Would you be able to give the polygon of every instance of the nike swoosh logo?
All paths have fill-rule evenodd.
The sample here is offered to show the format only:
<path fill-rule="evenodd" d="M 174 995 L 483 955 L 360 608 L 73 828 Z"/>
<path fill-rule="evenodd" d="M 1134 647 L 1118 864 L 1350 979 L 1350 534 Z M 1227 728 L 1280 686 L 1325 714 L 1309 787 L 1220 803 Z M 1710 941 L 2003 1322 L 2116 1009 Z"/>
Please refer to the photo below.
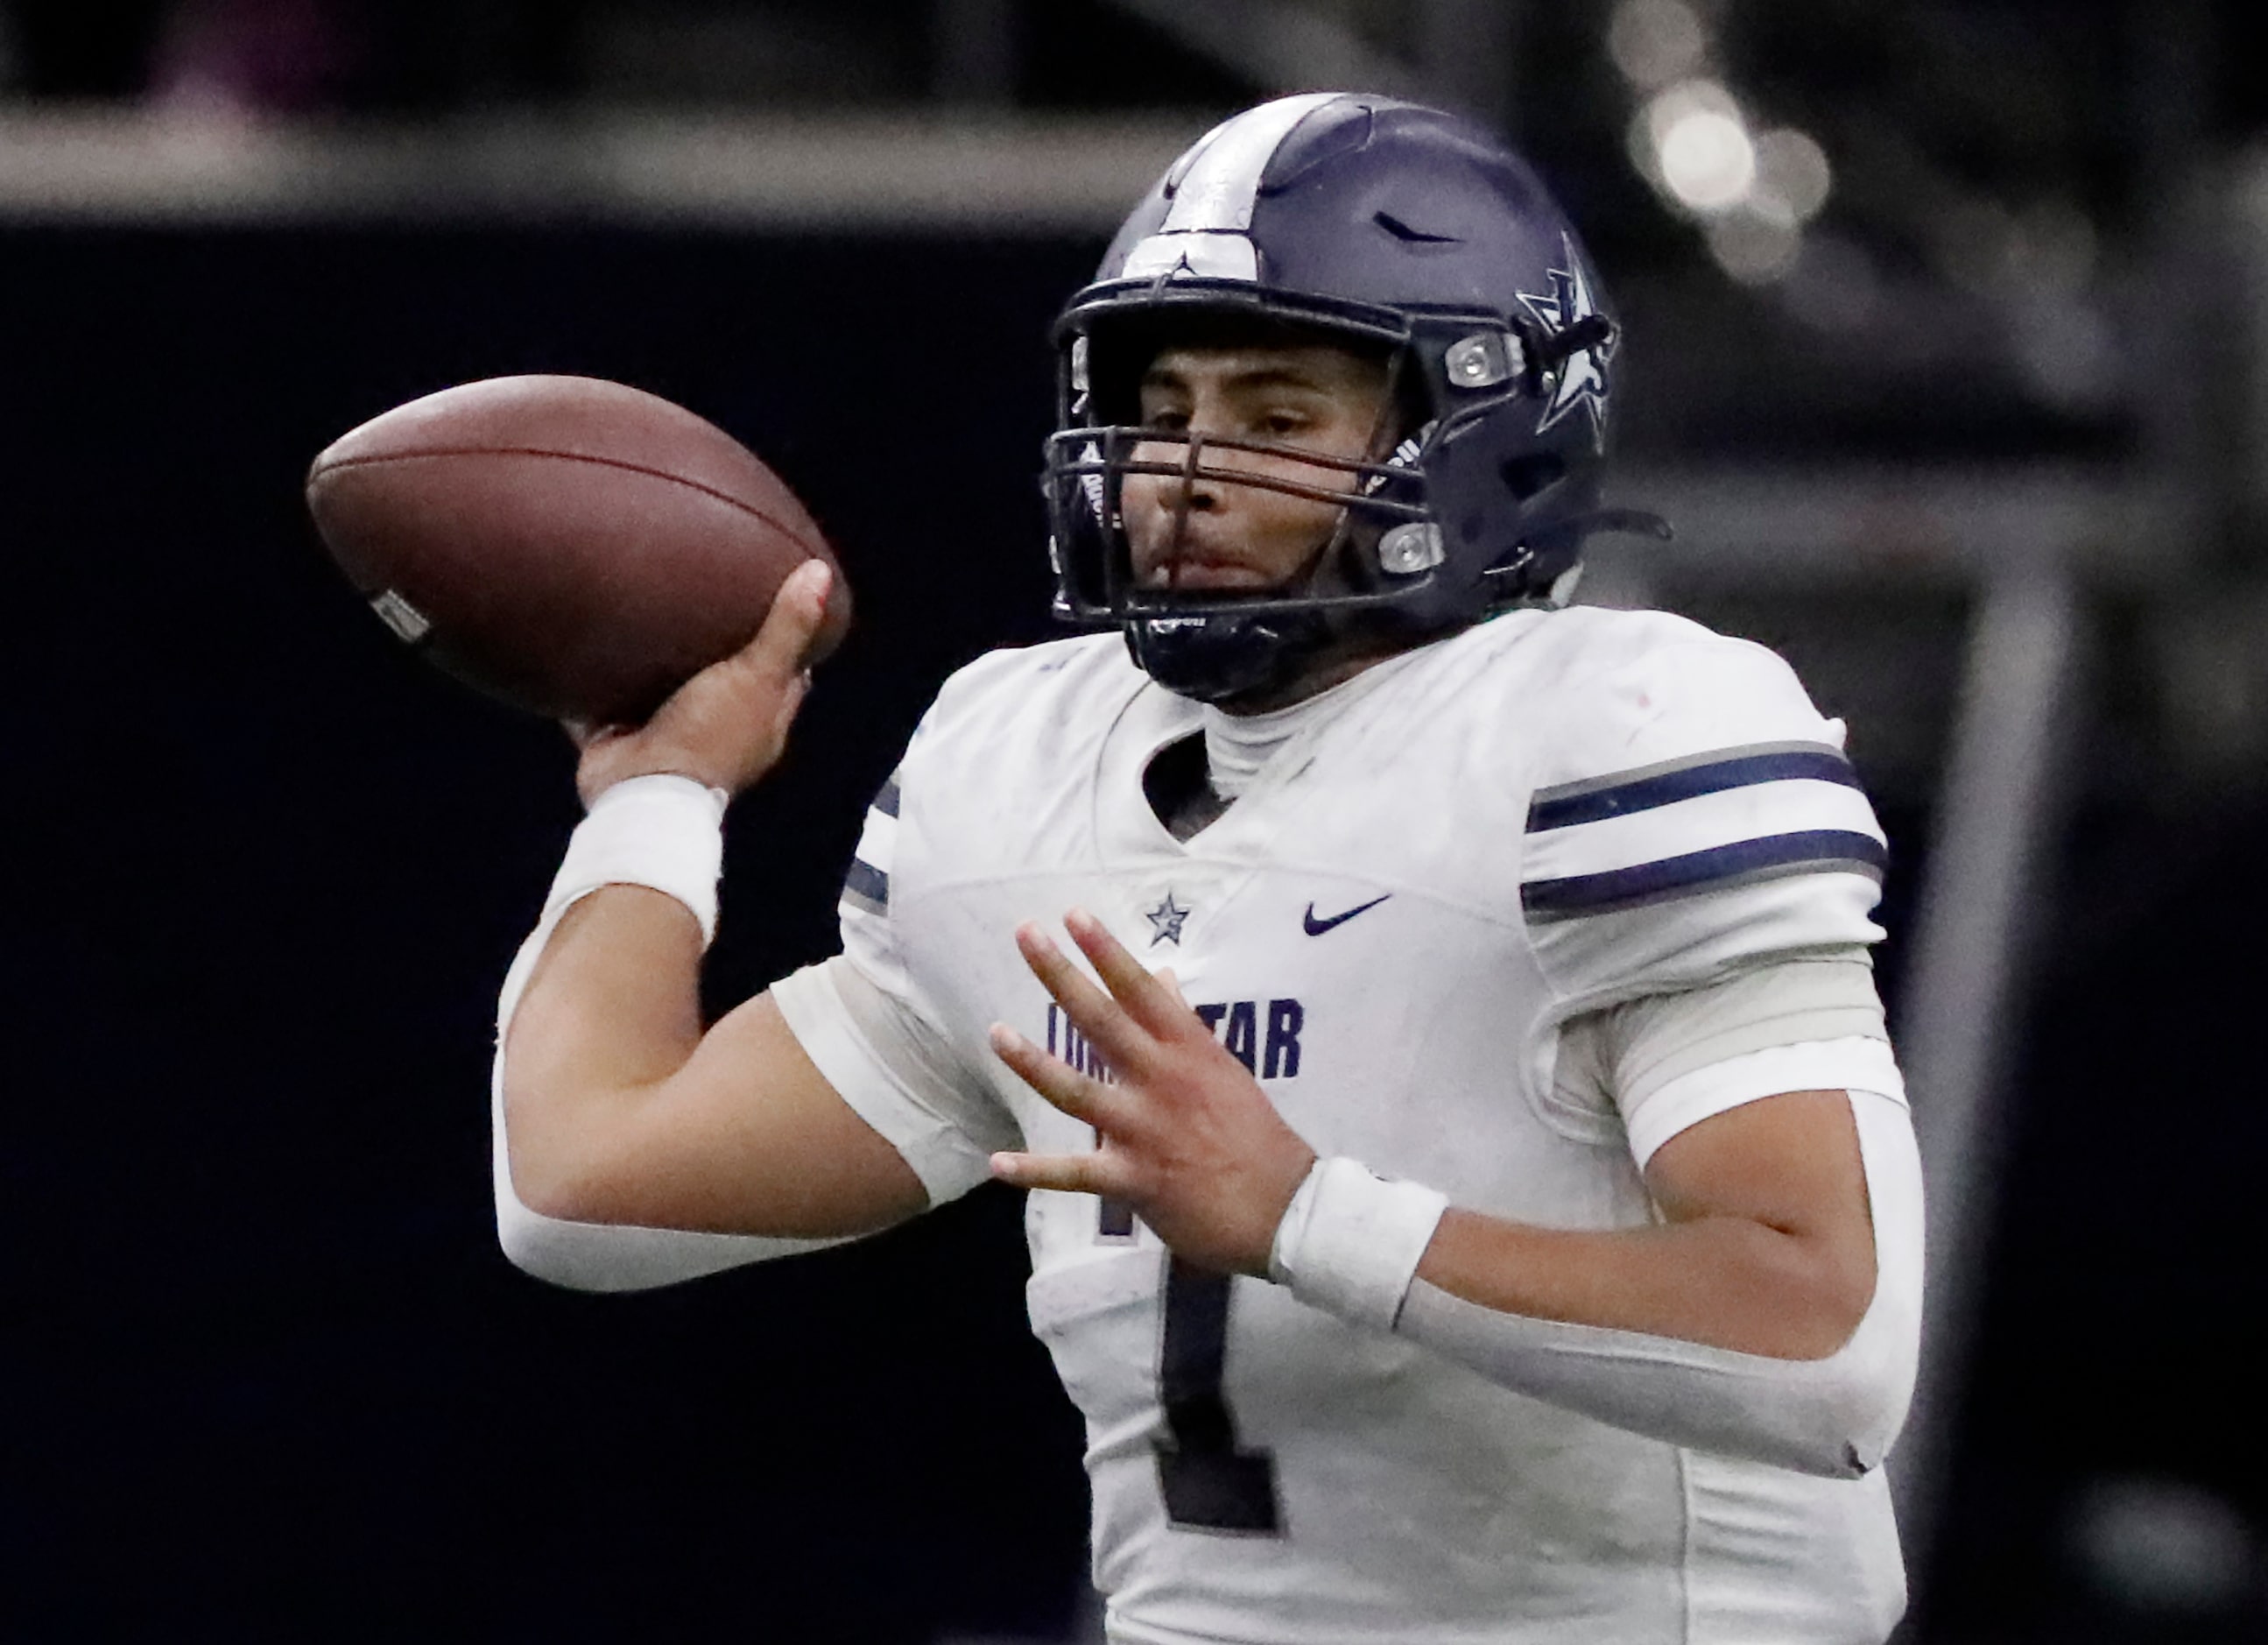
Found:
<path fill-rule="evenodd" d="M 1318 919 L 1314 903 L 1309 904 L 1303 916 L 1303 926 L 1307 935 L 1318 936 L 1328 932 L 1388 899 L 1392 894 L 1388 893 L 1379 896 L 1332 917 Z"/>

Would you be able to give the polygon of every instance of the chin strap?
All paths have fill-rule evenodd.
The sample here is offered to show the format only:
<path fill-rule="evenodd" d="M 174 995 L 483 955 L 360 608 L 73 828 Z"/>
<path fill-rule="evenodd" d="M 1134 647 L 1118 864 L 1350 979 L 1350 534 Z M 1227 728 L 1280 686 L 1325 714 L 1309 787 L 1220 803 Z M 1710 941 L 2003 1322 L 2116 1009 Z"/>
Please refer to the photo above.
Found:
<path fill-rule="evenodd" d="M 1137 618 L 1127 622 L 1123 631 L 1134 663 L 1168 691 L 1202 702 L 1218 703 L 1265 690 L 1284 682 L 1330 638 L 1329 630 L 1321 613 L 1276 613 L 1264 616 L 1219 613 Z"/>
<path fill-rule="evenodd" d="M 1580 513 L 1535 534 L 1545 546 L 1540 550 L 1534 542 L 1522 543 L 1510 560 L 1482 573 L 1491 607 L 1501 608 L 1535 599 L 1548 591 L 1535 589 L 1530 581 L 1531 572 L 1547 550 L 1570 550 L 1567 565 L 1560 572 L 1561 577 L 1580 563 L 1580 548 L 1592 536 L 1604 535 L 1643 535 L 1662 542 L 1675 540 L 1675 530 L 1666 520 L 1650 512 L 1626 508 L 1609 508 Z"/>

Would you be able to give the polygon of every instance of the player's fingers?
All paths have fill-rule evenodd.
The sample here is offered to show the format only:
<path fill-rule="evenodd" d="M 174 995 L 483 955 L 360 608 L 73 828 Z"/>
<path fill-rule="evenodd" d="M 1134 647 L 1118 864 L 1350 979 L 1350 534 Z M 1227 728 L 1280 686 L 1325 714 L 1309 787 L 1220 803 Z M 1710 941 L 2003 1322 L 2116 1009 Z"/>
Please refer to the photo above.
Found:
<path fill-rule="evenodd" d="M 989 1036 L 993 1051 L 1011 1070 L 1057 1110 L 1108 1133 L 1123 1125 L 1127 1116 L 1127 1104 L 1120 1091 L 1074 1069 L 1005 1024 L 995 1023 Z"/>
<path fill-rule="evenodd" d="M 1123 1073 L 1136 1070 L 1148 1048 L 1149 1036 L 1116 1003 L 1111 995 L 1094 985 L 1035 923 L 1018 926 L 1014 938 L 1027 966 L 1053 996 L 1083 1036 Z"/>
<path fill-rule="evenodd" d="M 1178 992 L 1161 984 L 1094 916 L 1082 909 L 1072 909 L 1064 917 L 1065 928 L 1093 964 L 1116 1001 L 1136 1022 L 1153 1033 L 1161 1035 L 1183 1027 L 1191 1015 L 1187 1006 L 1179 1000 Z"/>
<path fill-rule="evenodd" d="M 824 561 L 815 558 L 806 560 L 783 583 L 758 632 L 735 660 L 784 688 L 804 671 L 804 660 L 822 622 L 833 572 Z"/>
<path fill-rule="evenodd" d="M 1127 1197 L 1109 1159 L 1100 1153 L 1069 1155 L 1042 1155 L 1005 1152 L 992 1154 L 990 1163 L 994 1178 L 1017 1187 L 1094 1194 L 1108 1199 Z"/>

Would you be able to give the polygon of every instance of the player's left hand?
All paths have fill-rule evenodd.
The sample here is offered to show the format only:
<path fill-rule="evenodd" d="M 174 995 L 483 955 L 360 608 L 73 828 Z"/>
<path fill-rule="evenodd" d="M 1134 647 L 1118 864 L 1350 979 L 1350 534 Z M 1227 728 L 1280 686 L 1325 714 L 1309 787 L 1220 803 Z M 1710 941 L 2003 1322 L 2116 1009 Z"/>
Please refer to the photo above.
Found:
<path fill-rule="evenodd" d="M 1282 1119 L 1252 1074 L 1220 1044 L 1167 977 L 1152 974 L 1090 914 L 1074 909 L 1064 924 L 1108 991 L 1099 990 L 1035 924 L 1019 927 L 1016 943 L 1029 967 L 1116 1077 L 1110 1084 L 1078 1072 L 1003 1023 L 992 1026 L 990 1043 L 1006 1065 L 1057 1109 L 1096 1128 L 1098 1147 L 1071 1156 L 998 1153 L 990 1161 L 994 1177 L 1017 1186 L 1095 1194 L 1125 1203 L 1182 1259 L 1217 1271 L 1265 1275 L 1277 1225 L 1317 1155 Z"/>

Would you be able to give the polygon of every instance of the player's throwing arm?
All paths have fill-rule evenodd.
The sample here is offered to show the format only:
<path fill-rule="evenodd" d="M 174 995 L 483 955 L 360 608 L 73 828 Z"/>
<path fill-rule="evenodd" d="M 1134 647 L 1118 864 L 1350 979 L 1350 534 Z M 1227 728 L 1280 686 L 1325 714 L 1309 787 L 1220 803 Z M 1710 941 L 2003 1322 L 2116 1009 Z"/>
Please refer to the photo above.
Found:
<path fill-rule="evenodd" d="M 698 1008 L 697 970 L 714 915 L 719 824 L 725 799 L 761 778 L 777 760 L 808 682 L 802 666 L 823 615 L 828 572 L 814 563 L 790 578 L 757 637 L 742 653 L 697 675 L 643 727 L 582 733 L 578 786 L 590 808 L 535 932 L 507 984 L 501 1010 L 499 1213 L 514 1258 L 551 1279 L 606 1289 L 676 1279 L 881 1228 L 924 1208 L 924 1189 L 896 1152 L 844 1105 L 812 1066 L 767 994 L 746 1003 L 703 1035 Z"/>
<path fill-rule="evenodd" d="M 562 1283 L 605 1288 L 657 1284 L 886 1225 L 922 1207 L 927 1197 L 898 1154 L 837 1101 L 766 996 L 702 1034 L 695 982 L 714 923 L 724 807 L 776 763 L 814 666 L 835 648 L 850 621 L 850 596 L 816 521 L 777 474 L 729 434 L 685 409 L 624 384 L 571 376 L 516 376 L 468 383 L 405 403 L 349 432 L 313 460 L 305 491 L 331 556 L 394 635 L 414 653 L 488 694 L 568 725 L 583 751 L 578 779 L 588 812 L 503 992 L 493 1102 L 496 1199 L 504 1247 L 526 1268 Z"/>

